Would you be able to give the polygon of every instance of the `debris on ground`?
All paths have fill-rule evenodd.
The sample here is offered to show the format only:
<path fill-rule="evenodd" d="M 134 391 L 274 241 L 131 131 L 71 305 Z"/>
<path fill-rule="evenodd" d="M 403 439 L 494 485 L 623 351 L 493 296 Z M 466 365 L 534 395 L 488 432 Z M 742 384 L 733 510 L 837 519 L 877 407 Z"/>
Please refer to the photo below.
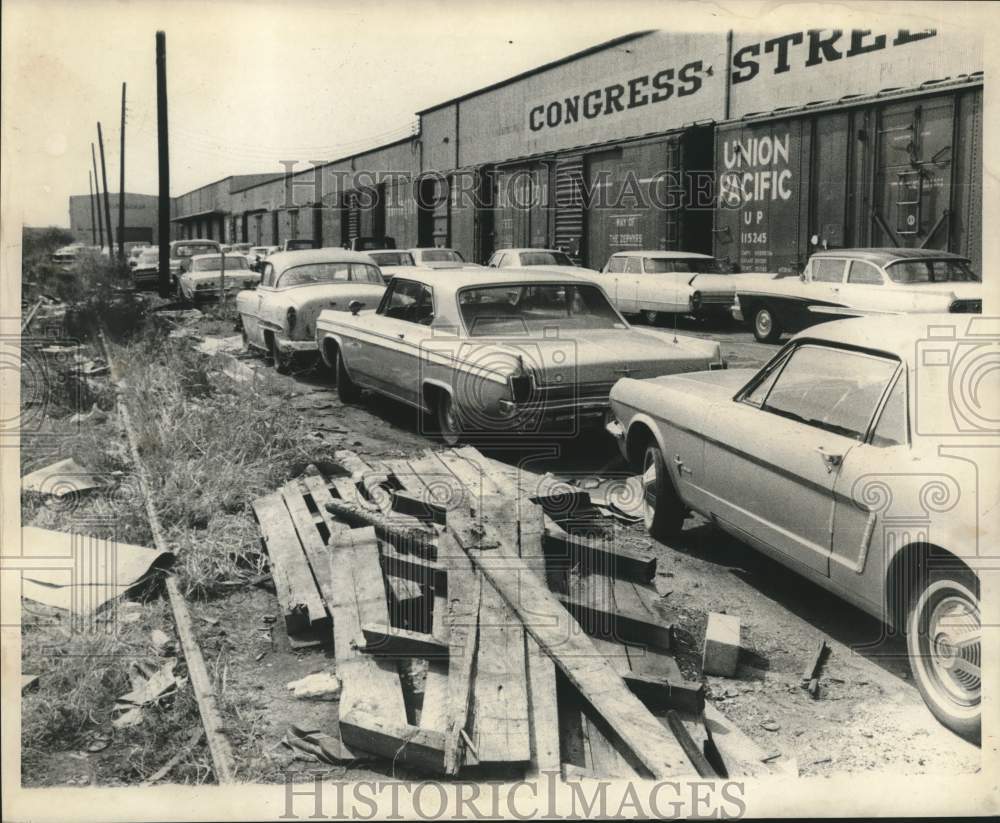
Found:
<path fill-rule="evenodd" d="M 22 477 L 21 483 L 22 491 L 54 496 L 58 499 L 102 487 L 104 482 L 79 464 L 71 457 L 34 471 Z"/>
<path fill-rule="evenodd" d="M 119 697 L 113 710 L 114 718 L 111 724 L 116 728 L 123 728 L 140 724 L 143 719 L 143 709 L 172 695 L 183 685 L 184 680 L 175 677 L 174 672 L 177 662 L 176 658 L 170 658 L 165 661 L 161 667 L 156 668 L 142 661 L 133 662 L 128 672 L 133 687 L 131 691 Z"/>
<path fill-rule="evenodd" d="M 38 689 L 40 682 L 40 676 L 33 674 L 22 674 L 21 679 L 21 690 L 22 694 L 26 692 Z"/>
<path fill-rule="evenodd" d="M 740 620 L 734 616 L 712 612 L 708 616 L 704 645 L 702 668 L 703 674 L 731 677 L 736 675 L 740 649 Z"/>
<path fill-rule="evenodd" d="M 818 643 L 814 654 L 804 671 L 802 677 L 802 686 L 815 700 L 819 695 L 819 678 L 825 661 L 830 651 L 829 647 L 825 641 L 821 639 Z"/>
<path fill-rule="evenodd" d="M 23 527 L 21 531 L 21 554 L 25 557 L 57 557 L 63 559 L 58 567 L 22 569 L 22 596 L 29 600 L 84 616 L 93 614 L 115 599 L 144 582 L 158 569 L 172 562 L 174 554 L 87 535 L 55 531 L 34 527 Z"/>
<path fill-rule="evenodd" d="M 205 336 L 198 344 L 195 348 L 204 354 L 213 355 L 221 353 L 233 353 L 241 351 L 244 347 L 243 335 L 237 334 L 223 337 L 211 335 Z"/>
<path fill-rule="evenodd" d="M 334 674 L 327 672 L 317 672 L 295 681 L 290 682 L 286 685 L 295 698 L 315 700 L 334 700 L 339 697 L 341 690 L 340 680 Z"/>
<path fill-rule="evenodd" d="M 314 466 L 279 489 L 253 501 L 290 646 L 298 651 L 320 646 L 333 656 L 335 673 L 324 671 L 287 684 L 290 690 L 312 690 L 322 676 L 339 687 L 336 722 L 319 728 L 291 725 L 282 742 L 305 757 L 333 764 L 372 758 L 425 773 L 454 775 L 467 768 L 522 769 L 528 775 L 566 767 L 600 777 L 767 774 L 766 755 L 717 712 L 709 717 L 702 684 L 685 680 L 673 656 L 674 632 L 657 608 L 656 557 L 647 551 L 611 538 L 616 523 L 602 514 L 586 489 L 499 463 L 467 447 L 397 459 L 369 460 L 345 450 L 334 453 L 340 469 L 324 475 Z M 707 739 L 715 739 L 717 768 L 706 760 Z"/>
<path fill-rule="evenodd" d="M 177 645 L 175 640 L 169 637 L 166 633 L 159 629 L 154 629 L 151 633 L 151 643 L 156 654 L 163 657 L 176 655 Z"/>

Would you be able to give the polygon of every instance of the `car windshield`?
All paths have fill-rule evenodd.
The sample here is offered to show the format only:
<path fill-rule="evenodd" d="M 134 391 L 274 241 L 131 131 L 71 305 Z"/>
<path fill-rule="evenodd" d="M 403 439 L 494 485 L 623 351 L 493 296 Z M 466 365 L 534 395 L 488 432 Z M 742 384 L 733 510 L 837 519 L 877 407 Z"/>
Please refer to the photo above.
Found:
<path fill-rule="evenodd" d="M 462 263 L 465 261 L 458 252 L 448 249 L 431 249 L 421 252 L 422 260 L 426 262 L 451 262 Z"/>
<path fill-rule="evenodd" d="M 549 265 L 570 266 L 574 265 L 570 257 L 566 254 L 562 252 L 552 251 L 533 251 L 520 253 L 520 261 L 522 266 L 540 266 Z"/>
<path fill-rule="evenodd" d="M 217 244 L 212 243 L 210 244 L 193 244 L 176 246 L 173 251 L 172 256 L 177 257 L 190 257 L 195 255 L 218 252 L 219 248 Z"/>
<path fill-rule="evenodd" d="M 314 248 L 314 243 L 310 240 L 297 240 L 295 241 L 288 241 L 287 246 L 287 250 L 297 250 L 310 249 Z"/>
<path fill-rule="evenodd" d="M 193 271 L 199 272 L 212 271 L 220 271 L 221 265 L 222 255 L 217 255 L 197 260 L 193 262 Z M 244 270 L 248 269 L 246 258 L 242 256 L 235 256 L 225 255 L 225 266 L 227 271 L 236 270 Z"/>
<path fill-rule="evenodd" d="M 141 264 L 150 264 L 157 263 L 159 258 L 158 252 L 144 252 L 139 256 L 138 263 Z"/>
<path fill-rule="evenodd" d="M 600 289 L 593 285 L 534 283 L 468 288 L 462 290 L 458 297 L 462 317 L 471 336 L 512 335 L 541 332 L 554 327 L 561 331 L 568 330 L 624 329 L 625 326 Z"/>
<path fill-rule="evenodd" d="M 886 271 L 894 282 L 904 284 L 951 282 L 980 282 L 980 276 L 973 271 L 968 261 L 960 259 L 939 259 L 935 260 L 922 259 L 897 261 L 886 266 Z"/>
<path fill-rule="evenodd" d="M 266 254 L 268 250 L 268 247 L 252 247 L 249 252 L 249 254 L 260 255 Z"/>
<path fill-rule="evenodd" d="M 369 252 L 369 254 L 379 266 L 414 266 L 415 262 L 411 254 L 407 252 Z"/>
<path fill-rule="evenodd" d="M 723 261 L 713 258 L 654 258 L 646 257 L 644 261 L 644 268 L 646 273 L 670 273 L 674 272 L 683 273 L 729 273 L 729 268 Z"/>
<path fill-rule="evenodd" d="M 383 286 L 383 280 L 376 267 L 368 264 L 341 262 L 322 262 L 296 266 L 285 271 L 278 280 L 277 287 L 284 288 L 305 285 L 351 281 Z"/>

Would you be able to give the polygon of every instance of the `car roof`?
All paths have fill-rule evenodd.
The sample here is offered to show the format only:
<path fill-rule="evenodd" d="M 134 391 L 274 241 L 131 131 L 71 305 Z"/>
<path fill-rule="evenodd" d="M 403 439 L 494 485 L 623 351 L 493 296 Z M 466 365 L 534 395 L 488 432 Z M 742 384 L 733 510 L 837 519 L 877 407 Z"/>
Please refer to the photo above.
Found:
<path fill-rule="evenodd" d="M 521 248 L 504 248 L 495 250 L 494 254 L 507 253 L 538 252 L 544 252 L 568 254 L 569 253 L 557 249 L 553 249 L 537 247 L 525 247 Z"/>
<path fill-rule="evenodd" d="M 348 250 L 338 247 L 326 247 L 318 249 L 305 249 L 289 251 L 280 251 L 268 256 L 268 262 L 280 273 L 292 266 L 313 263 L 362 263 L 375 266 L 373 259 L 369 257 L 367 253 Z"/>
<path fill-rule="evenodd" d="M 819 258 L 831 257 L 836 258 L 847 258 L 865 260 L 883 266 L 899 260 L 918 259 L 938 259 L 969 260 L 969 258 L 942 250 L 917 248 L 887 247 L 831 249 L 814 252 L 812 257 Z"/>
<path fill-rule="evenodd" d="M 547 271 L 531 267 L 522 267 L 498 269 L 479 268 L 474 270 L 466 269 L 427 269 L 420 267 L 407 267 L 406 273 L 397 275 L 396 280 L 413 280 L 424 283 L 434 288 L 439 287 L 456 291 L 467 286 L 488 286 L 527 283 L 549 284 L 570 283 L 593 284 L 590 279 L 571 274 Z"/>
<path fill-rule="evenodd" d="M 373 251 L 405 251 L 410 253 L 424 251 L 433 251 L 437 250 L 444 251 L 455 251 L 455 249 L 448 247 L 413 247 L 406 249 L 373 249 Z"/>
<path fill-rule="evenodd" d="M 245 260 L 246 255 L 237 252 L 233 252 L 225 252 L 223 255 L 218 252 L 193 255 L 190 258 L 191 261 L 196 261 L 206 259 L 217 259 L 223 256 L 228 259 L 244 258 Z"/>
<path fill-rule="evenodd" d="M 713 259 L 711 255 L 675 250 L 630 250 L 615 252 L 610 256 L 617 257 L 648 257 L 656 259 Z"/>
<path fill-rule="evenodd" d="M 893 315 L 888 321 L 885 315 L 861 317 L 830 321 L 813 326 L 795 335 L 794 339 L 798 341 L 809 340 L 853 346 L 893 354 L 909 364 L 914 362 L 917 344 L 924 340 L 931 340 L 937 335 L 932 332 L 939 330 L 950 330 L 950 340 L 961 340 L 968 323 L 975 320 L 967 316 L 944 313 L 919 313 L 921 314 Z"/>
<path fill-rule="evenodd" d="M 180 245 L 213 243 L 220 246 L 222 244 L 218 241 L 207 238 L 201 239 L 188 238 L 190 239 L 175 240 L 170 243 L 171 247 Z"/>

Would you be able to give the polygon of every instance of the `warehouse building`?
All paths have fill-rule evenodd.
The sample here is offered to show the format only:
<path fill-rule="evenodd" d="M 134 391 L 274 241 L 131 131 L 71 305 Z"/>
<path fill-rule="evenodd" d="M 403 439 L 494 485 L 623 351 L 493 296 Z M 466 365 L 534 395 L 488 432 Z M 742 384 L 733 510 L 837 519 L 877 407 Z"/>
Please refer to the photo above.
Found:
<path fill-rule="evenodd" d="M 125 242 L 136 242 L 153 243 L 158 241 L 158 200 L 156 196 L 130 193 L 126 193 L 124 198 L 125 212 L 125 227 L 124 238 Z M 107 231 L 103 224 L 105 213 L 103 207 L 103 196 L 98 202 L 88 194 L 69 196 L 70 229 L 75 241 L 87 244 L 95 244 L 99 241 L 98 220 L 102 231 Z M 119 208 L 119 198 L 118 193 L 109 194 L 112 233 L 117 243 Z M 96 205 L 100 210 L 99 216 L 93 212 Z M 108 245 L 108 239 L 105 233 L 104 244 Z"/>
<path fill-rule="evenodd" d="M 469 259 L 484 263 L 496 248 L 523 246 L 560 247 L 584 265 L 601 268 L 611 253 L 632 248 L 679 249 L 717 254 L 744 271 L 797 271 L 816 248 L 896 245 L 948 249 L 981 260 L 983 56 L 980 38 L 959 31 L 795 31 L 770 35 L 641 32 L 623 36 L 419 112 L 414 136 L 315 167 L 304 167 L 274 179 L 229 178 L 179 198 L 175 222 L 189 232 L 265 245 L 308 236 L 323 245 L 341 245 L 356 237 L 393 237 L 397 246 L 448 245 Z"/>

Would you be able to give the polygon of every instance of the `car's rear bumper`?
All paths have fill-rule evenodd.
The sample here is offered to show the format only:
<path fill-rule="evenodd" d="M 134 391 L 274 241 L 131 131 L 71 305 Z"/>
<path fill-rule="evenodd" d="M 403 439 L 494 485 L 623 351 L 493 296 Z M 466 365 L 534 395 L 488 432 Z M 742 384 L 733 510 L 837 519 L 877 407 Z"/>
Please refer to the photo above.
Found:
<path fill-rule="evenodd" d="M 275 342 L 277 347 L 282 354 L 297 356 L 300 355 L 318 355 L 318 347 L 315 339 L 301 340 L 291 340 L 287 338 L 276 337 Z"/>

